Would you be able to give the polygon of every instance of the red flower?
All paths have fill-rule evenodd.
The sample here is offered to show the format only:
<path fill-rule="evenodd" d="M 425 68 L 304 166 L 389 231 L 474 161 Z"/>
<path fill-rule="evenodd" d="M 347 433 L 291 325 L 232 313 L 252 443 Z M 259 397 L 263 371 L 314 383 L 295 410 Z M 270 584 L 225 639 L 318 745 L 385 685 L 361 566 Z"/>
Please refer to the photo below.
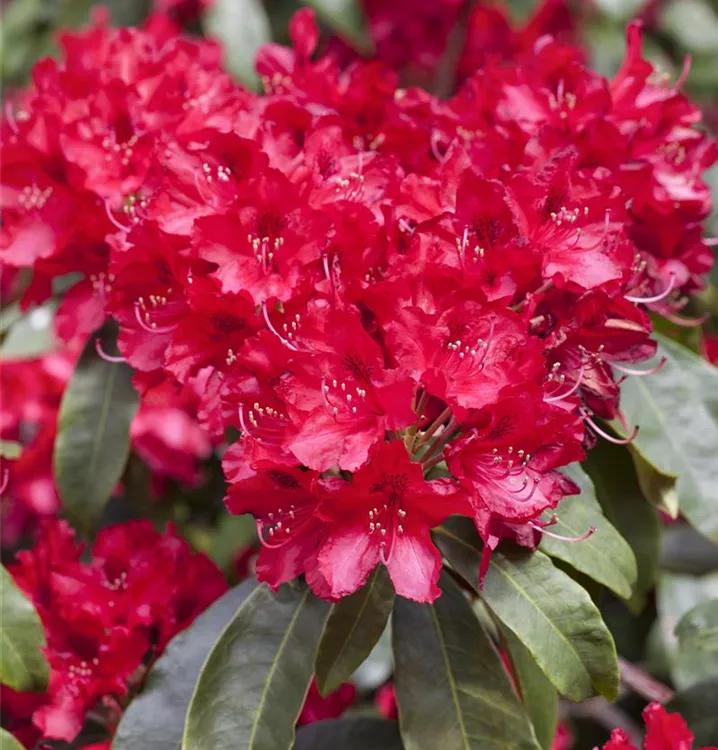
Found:
<path fill-rule="evenodd" d="M 432 601 L 441 593 L 436 585 L 441 567 L 441 558 L 428 533 L 451 514 L 464 511 L 465 502 L 455 483 L 449 480 L 424 481 L 421 465 L 411 461 L 403 443 L 396 441 L 378 446 L 367 465 L 354 474 L 351 481 L 339 479 L 325 479 L 320 483 L 326 494 L 319 511 L 327 526 L 317 555 L 318 571 L 326 581 L 330 598 L 339 599 L 358 590 L 378 563 L 386 565 L 398 594 L 418 601 Z"/>
<path fill-rule="evenodd" d="M 330 692 L 325 696 L 321 695 L 314 679 L 312 679 L 306 699 L 296 725 L 300 726 L 327 719 L 337 718 L 343 714 L 354 701 L 357 693 L 356 688 L 351 682 L 345 682 L 335 690 Z"/>

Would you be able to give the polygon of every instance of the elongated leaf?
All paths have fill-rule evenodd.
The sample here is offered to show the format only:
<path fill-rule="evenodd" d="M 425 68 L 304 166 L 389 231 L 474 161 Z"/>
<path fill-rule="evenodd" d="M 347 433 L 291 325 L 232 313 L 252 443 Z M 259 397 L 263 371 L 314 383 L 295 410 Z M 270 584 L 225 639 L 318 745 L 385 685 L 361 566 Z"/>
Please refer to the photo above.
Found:
<path fill-rule="evenodd" d="M 295 743 L 292 750 L 370 750 L 403 750 L 397 723 L 368 717 L 357 717 L 347 719 L 320 721 L 298 729 Z"/>
<path fill-rule="evenodd" d="M 606 518 L 596 498 L 593 483 L 578 464 L 567 468 L 565 473 L 581 487 L 581 495 L 566 498 L 555 512 L 559 521 L 548 530 L 561 536 L 579 537 L 593 527 L 597 530 L 587 539 L 577 542 L 567 542 L 544 535 L 539 548 L 549 555 L 567 563 L 582 573 L 605 586 L 624 599 L 630 598 L 637 579 L 636 559 L 629 545 Z"/>
<path fill-rule="evenodd" d="M 178 635 L 169 643 L 165 652 L 152 668 L 142 692 L 130 705 L 123 715 L 112 743 L 113 750 L 135 750 L 141 747 L 147 750 L 177 750 L 181 744 L 186 713 L 201 669 L 213 645 L 238 608 L 255 587 L 255 581 L 247 581 L 228 592 L 197 618 L 189 628 Z"/>
<path fill-rule="evenodd" d="M 440 583 L 442 595 L 432 606 L 397 598 L 393 619 L 393 646 L 395 658 L 395 688 L 399 711 L 401 734 L 407 750 L 475 750 L 505 746 L 537 750 L 538 746 L 531 724 L 497 652 L 461 590 L 447 575 L 443 573 Z"/>
<path fill-rule="evenodd" d="M 645 499 L 639 487 L 634 464 L 629 451 L 623 446 L 619 446 L 603 441 L 590 452 L 583 466 L 593 481 L 597 498 L 607 518 L 629 544 L 635 557 L 637 566 L 637 577 L 633 596 L 628 603 L 629 608 L 636 613 L 642 611 L 648 592 L 654 587 L 660 558 L 661 526 L 657 512 Z"/>
<path fill-rule="evenodd" d="M 54 471 L 64 510 L 77 528 L 89 535 L 98 523 L 115 486 L 121 477 L 129 455 L 129 428 L 138 406 L 137 395 L 132 385 L 132 369 L 124 363 L 114 363 L 103 360 L 96 354 L 94 338 L 90 338 L 62 399 L 59 416 L 58 431 L 54 452 Z M 100 335 L 106 351 L 110 350 L 109 334 L 106 330 Z"/>
<path fill-rule="evenodd" d="M 4 729 L 0 728 L 0 750 L 25 750 L 23 746 L 8 732 Z"/>
<path fill-rule="evenodd" d="M 658 622 L 669 663 L 672 680 L 679 690 L 687 689 L 693 685 L 718 674 L 718 650 L 701 650 L 693 647 L 688 643 L 680 644 L 680 634 L 676 628 L 696 607 L 712 599 L 718 598 L 718 572 L 700 577 L 663 573 L 657 587 Z M 683 628 L 688 627 L 688 620 Z"/>
<path fill-rule="evenodd" d="M 677 488 L 677 477 L 671 474 L 667 474 L 661 471 L 645 457 L 635 445 L 630 445 L 630 452 L 633 459 L 640 488 L 645 498 L 656 507 L 666 513 L 675 520 L 679 514 L 679 500 Z"/>
<path fill-rule="evenodd" d="M 716 420 L 715 403 L 718 398 L 718 371 L 684 347 L 658 334 L 659 354 L 667 358 L 666 364 L 660 371 L 650 376 L 629 378 L 623 387 L 621 403 L 628 421 L 641 427 L 635 442 L 641 453 L 664 473 L 676 475 L 680 510 L 696 529 L 714 541 L 718 541 L 718 487 L 715 458 L 718 454 L 718 424 Z"/>
<path fill-rule="evenodd" d="M 271 41 L 271 34 L 269 22 L 261 0 L 214 0 L 203 16 L 203 26 L 206 34 L 220 41 L 223 45 L 225 58 L 225 67 L 245 85 L 252 88 L 258 88 L 258 79 L 254 69 L 254 59 L 258 50 L 262 45 Z"/>
<path fill-rule="evenodd" d="M 452 518 L 436 534 L 436 542 L 451 564 L 476 591 L 481 593 L 484 601 L 503 624 L 515 633 L 559 692 L 571 700 L 580 701 L 598 693 L 613 701 L 618 693 L 619 674 L 614 642 L 597 609 L 584 589 L 567 575 L 553 566 L 549 558 L 540 552 L 531 552 L 510 548 L 493 554 L 482 590 L 479 589 L 478 575 L 481 543 L 469 519 Z"/>
<path fill-rule="evenodd" d="M 44 629 L 35 608 L 16 585 L 11 575 L 4 567 L 0 565 L 0 682 L 18 691 L 41 691 L 46 687 L 49 671 L 48 664 L 41 650 L 46 644 Z"/>
<path fill-rule="evenodd" d="M 371 652 L 382 634 L 394 604 L 394 589 L 385 567 L 380 565 L 376 567 L 366 584 L 354 594 L 333 605 L 326 627 L 319 645 L 315 666 L 317 684 L 322 694 L 328 693 L 350 678 L 352 674 Z"/>
<path fill-rule="evenodd" d="M 695 734 L 693 748 L 705 748 L 709 746 L 718 746 L 718 713 L 715 708 L 718 704 L 718 678 L 714 678 L 701 682 L 676 694 L 666 706 L 668 711 L 680 713 L 686 721 L 690 729 Z"/>
<path fill-rule="evenodd" d="M 306 586 L 286 584 L 275 595 L 265 586 L 258 587 L 245 601 L 214 646 L 203 668 L 189 707 L 182 745 L 183 750 L 284 750 L 291 747 L 294 739 L 294 727 L 311 679 L 315 653 L 329 608 L 329 604 L 314 597 Z"/>
<path fill-rule="evenodd" d="M 523 702 L 533 725 L 536 736 L 543 750 L 550 750 L 555 736 L 558 719 L 558 709 L 559 699 L 556 690 L 546 677 L 530 653 L 517 637 L 507 628 L 502 628 L 502 634 L 508 648 L 514 675 L 518 684 Z"/>
<path fill-rule="evenodd" d="M 323 18 L 332 29 L 348 43 L 360 51 L 371 52 L 372 48 L 372 43 L 366 28 L 366 23 L 359 0 L 305 0 L 306 4 L 312 7 L 320 18 Z"/>
<path fill-rule="evenodd" d="M 690 648 L 700 652 L 710 652 L 718 654 L 718 599 L 714 599 L 703 602 L 687 612 L 681 619 L 676 629 L 681 649 Z"/>

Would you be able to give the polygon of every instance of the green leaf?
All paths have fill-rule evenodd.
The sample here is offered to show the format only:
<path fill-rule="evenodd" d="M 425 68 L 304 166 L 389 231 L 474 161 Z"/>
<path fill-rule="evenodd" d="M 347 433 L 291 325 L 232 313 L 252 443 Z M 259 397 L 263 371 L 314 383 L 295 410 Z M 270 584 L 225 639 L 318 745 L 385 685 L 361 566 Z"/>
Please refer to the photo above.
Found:
<path fill-rule="evenodd" d="M 21 360 L 34 358 L 50 352 L 57 348 L 57 343 L 54 332 L 53 319 L 58 303 L 50 301 L 41 306 L 36 307 L 20 317 L 11 325 L 0 347 L 0 355 L 3 360 Z"/>
<path fill-rule="evenodd" d="M 370 750 L 403 750 L 397 722 L 365 717 L 356 717 L 347 719 L 319 721 L 298 729 L 295 743 L 291 750 Z"/>
<path fill-rule="evenodd" d="M 545 536 L 541 540 L 540 549 L 550 556 L 561 560 L 592 579 L 604 585 L 623 599 L 630 598 L 637 579 L 636 559 L 629 545 L 605 517 L 597 500 L 593 482 L 577 463 L 567 468 L 564 473 L 577 483 L 581 490 L 581 495 L 567 497 L 559 506 L 556 512 L 558 520 L 549 530 L 562 536 L 579 537 L 593 527 L 597 530 L 587 539 L 577 542 L 568 542 Z"/>
<path fill-rule="evenodd" d="M 546 677 L 528 650 L 508 628 L 502 628 L 502 635 L 508 648 L 514 675 L 517 681 L 522 699 L 531 720 L 539 743 L 544 750 L 550 750 L 554 739 L 558 722 L 558 709 L 559 699 L 556 690 Z"/>
<path fill-rule="evenodd" d="M 23 447 L 19 442 L 13 441 L 0 440 L 0 457 L 10 460 L 16 460 L 22 453 Z"/>
<path fill-rule="evenodd" d="M 59 414 L 58 431 L 54 452 L 54 468 L 56 480 L 65 511 L 75 526 L 87 534 L 91 534 L 102 516 L 105 506 L 124 470 L 129 454 L 129 428 L 138 406 L 137 395 L 132 385 L 133 370 L 124 363 L 114 363 L 103 360 L 96 353 L 93 335 L 85 348 L 63 397 Z M 100 335 L 106 352 L 109 348 L 107 332 Z"/>
<path fill-rule="evenodd" d="M 434 534 L 437 544 L 457 572 L 477 591 L 494 614 L 504 625 L 514 632 L 561 694 L 574 701 L 581 701 L 598 693 L 612 701 L 618 694 L 619 675 L 615 645 L 611 635 L 587 592 L 567 575 L 554 567 L 549 558 L 540 552 L 530 552 L 509 547 L 493 553 L 483 588 L 479 587 L 478 574 L 481 551 L 481 543 L 473 525 L 468 519 L 452 518 Z"/>
<path fill-rule="evenodd" d="M 49 666 L 41 650 L 46 644 L 44 629 L 37 613 L 33 605 L 16 585 L 11 575 L 4 566 L 0 566 L 0 606 L 1 610 L 0 623 L 0 681 L 17 691 L 23 692 L 44 690 L 49 676 Z"/>
<path fill-rule="evenodd" d="M 637 578 L 632 599 L 627 604 L 635 614 L 643 609 L 647 595 L 652 589 L 655 583 L 660 558 L 661 540 L 661 525 L 656 510 L 645 500 L 638 483 L 634 463 L 629 452 L 625 447 L 602 441 L 591 451 L 582 465 L 593 481 L 596 495 L 605 515 L 630 546 L 637 562 Z"/>
<path fill-rule="evenodd" d="M 213 645 L 242 603 L 256 586 L 255 582 L 250 580 L 234 588 L 225 594 L 195 620 L 190 627 L 171 640 L 166 650 L 151 669 L 141 694 L 132 701 L 122 717 L 112 744 L 112 750 L 134 750 L 141 747 L 151 750 L 176 750 L 180 747 L 186 713 L 201 669 Z"/>
<path fill-rule="evenodd" d="M 275 595 L 265 586 L 258 587 L 245 601 L 215 644 L 203 668 L 189 707 L 182 745 L 183 750 L 288 750 L 294 739 L 294 727 L 311 680 L 314 658 L 329 607 L 327 603 L 315 597 L 305 585 L 285 584 Z"/>
<path fill-rule="evenodd" d="M 378 564 L 365 585 L 354 594 L 333 605 L 318 649 L 315 667 L 317 685 L 324 696 L 350 678 L 353 673 L 369 655 L 381 636 L 393 607 L 395 596 L 393 586 L 385 567 Z"/>
<path fill-rule="evenodd" d="M 718 598 L 703 602 L 687 612 L 681 619 L 675 631 L 678 638 L 681 649 L 689 648 L 701 652 L 707 652 L 718 653 Z"/>
<path fill-rule="evenodd" d="M 645 458 L 636 445 L 630 445 L 629 449 L 634 462 L 639 485 L 644 497 L 656 507 L 666 513 L 673 519 L 677 519 L 679 515 L 679 498 L 676 485 L 678 479 L 676 475 L 664 473 Z"/>
<path fill-rule="evenodd" d="M 659 581 L 657 592 L 658 623 L 665 647 L 673 681 L 678 689 L 686 689 L 695 684 L 718 674 L 718 650 L 701 650 L 689 647 L 680 647 L 678 625 L 694 608 L 708 600 L 718 598 L 718 572 L 700 577 L 664 573 Z"/>
<path fill-rule="evenodd" d="M 539 749 L 527 714 L 514 690 L 500 657 L 461 589 L 444 572 L 440 580 L 442 594 L 433 605 L 422 604 L 398 597 L 393 616 L 393 645 L 395 660 L 394 685 L 398 704 L 401 735 L 408 750 L 474 750 L 503 747 Z"/>
<path fill-rule="evenodd" d="M 203 16 L 202 22 L 205 33 L 223 43 L 225 68 L 245 85 L 257 89 L 259 81 L 254 67 L 255 55 L 261 46 L 271 41 L 270 25 L 261 0 L 214 0 Z"/>
<path fill-rule="evenodd" d="M 666 706 L 667 711 L 680 713 L 686 721 L 690 729 L 695 734 L 693 748 L 705 748 L 709 746 L 718 746 L 718 714 L 715 709 L 718 704 L 718 679 L 713 679 L 701 682 L 687 689 L 676 694 Z"/>
<path fill-rule="evenodd" d="M 715 458 L 718 454 L 718 371 L 689 350 L 658 333 L 659 355 L 666 357 L 666 364 L 661 370 L 650 376 L 629 378 L 623 386 L 621 403 L 628 423 L 639 425 L 640 431 L 634 443 L 642 454 L 665 474 L 678 476 L 677 489 L 681 511 L 695 528 L 713 541 L 718 541 L 718 483 L 715 479 Z"/>
<path fill-rule="evenodd" d="M 306 4 L 314 9 L 318 17 L 322 18 L 329 26 L 351 46 L 361 52 L 370 53 L 373 48 L 372 42 L 367 30 L 366 23 L 362 8 L 358 0 L 305 0 Z"/>
<path fill-rule="evenodd" d="M 25 748 L 15 739 L 16 738 L 4 729 L 0 728 L 0 746 L 1 750 L 25 750 Z"/>

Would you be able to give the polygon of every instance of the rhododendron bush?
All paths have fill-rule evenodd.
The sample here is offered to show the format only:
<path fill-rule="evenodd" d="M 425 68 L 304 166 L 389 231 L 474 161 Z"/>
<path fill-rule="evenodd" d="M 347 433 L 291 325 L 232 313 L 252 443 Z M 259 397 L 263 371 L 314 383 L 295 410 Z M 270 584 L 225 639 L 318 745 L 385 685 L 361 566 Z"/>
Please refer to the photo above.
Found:
<path fill-rule="evenodd" d="M 291 15 L 288 44 L 274 43 L 260 2 L 161 2 L 139 26 L 116 28 L 101 8 L 58 36 L 58 56 L 35 62 L 29 82 L 6 92 L 1 130 L 2 408 L 2 736 L 8 747 L 182 750 L 578 748 L 681 750 L 718 743 L 718 563 L 718 371 L 713 367 L 715 292 L 709 281 L 716 240 L 709 181 L 718 146 L 687 87 L 691 61 L 667 74 L 643 54 L 660 10 L 654 3 L 626 25 L 622 62 L 608 77 L 592 68 L 585 38 L 586 9 L 548 0 L 519 24 L 499 4 L 456 0 L 315 3 Z"/>

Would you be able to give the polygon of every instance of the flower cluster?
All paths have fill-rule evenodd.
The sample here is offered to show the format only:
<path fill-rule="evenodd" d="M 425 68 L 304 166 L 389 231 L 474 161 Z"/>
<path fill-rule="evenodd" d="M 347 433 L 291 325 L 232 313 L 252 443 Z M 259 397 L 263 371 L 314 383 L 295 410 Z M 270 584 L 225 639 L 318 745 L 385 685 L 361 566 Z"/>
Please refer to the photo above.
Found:
<path fill-rule="evenodd" d="M 18 553 L 18 563 L 9 569 L 18 585 L 33 602 L 45 629 L 50 674 L 48 690 L 41 694 L 19 694 L 3 689 L 3 711 L 14 734 L 31 746 L 38 737 L 72 741 L 82 729 L 89 710 L 111 734 L 129 697 L 141 688 L 146 672 L 174 635 L 189 626 L 195 617 L 228 589 L 222 574 L 209 558 L 192 552 L 187 542 L 171 529 L 163 535 L 154 530 L 149 521 L 139 521 L 103 528 L 93 544 L 91 561 L 82 561 L 83 548 L 74 542 L 74 534 L 66 523 L 54 520 L 46 522 L 34 549 Z"/>
<path fill-rule="evenodd" d="M 629 26 L 626 62 L 611 82 L 585 68 L 580 51 L 552 36 L 527 34 L 511 45 L 511 65 L 487 55 L 454 97 L 444 101 L 420 89 L 398 89 L 396 74 L 378 61 L 341 66 L 334 57 L 314 57 L 320 34 L 310 10 L 300 11 L 291 22 L 292 49 L 267 44 L 255 61 L 265 92 L 257 96 L 235 85 L 221 70 L 216 46 L 178 36 L 167 24 L 153 19 L 145 29 L 111 31 L 102 25 L 64 39 L 64 62 L 45 61 L 34 69 L 34 86 L 17 100 L 3 126 L 1 262 L 34 269 L 25 302 L 44 299 L 54 278 L 82 270 L 87 275 L 66 294 L 57 317 L 60 335 L 90 334 L 109 314 L 119 323 L 118 348 L 138 373 L 140 387 L 189 387 L 199 394 L 199 420 L 212 438 L 241 433 L 224 457 L 230 512 L 254 514 L 263 546 L 257 565 L 258 577 L 274 586 L 303 574 L 317 595 L 335 600 L 357 591 L 377 564 L 386 564 L 398 594 L 420 601 L 435 599 L 441 559 L 429 531 L 453 513 L 473 517 L 488 555 L 503 537 L 534 548 L 559 501 L 577 489 L 558 469 L 585 456 L 599 434 L 615 441 L 595 420 L 623 420 L 619 407 L 619 378 L 651 372 L 630 366 L 654 355 L 649 310 L 682 322 L 677 313 L 711 264 L 711 253 L 700 234 L 711 200 L 701 174 L 718 156 L 716 145 L 696 127 L 699 111 L 642 57 L 640 25 Z"/>
<path fill-rule="evenodd" d="M 655 702 L 648 705 L 643 712 L 643 717 L 646 727 L 646 732 L 644 743 L 645 750 L 692 750 L 694 736 L 689 730 L 684 719 L 677 713 L 668 713 L 663 706 Z M 609 741 L 603 746 L 603 750 L 637 750 L 635 746 L 629 739 L 624 730 L 616 728 L 612 733 Z M 702 750 L 714 750 L 716 749 L 707 747 Z"/>

